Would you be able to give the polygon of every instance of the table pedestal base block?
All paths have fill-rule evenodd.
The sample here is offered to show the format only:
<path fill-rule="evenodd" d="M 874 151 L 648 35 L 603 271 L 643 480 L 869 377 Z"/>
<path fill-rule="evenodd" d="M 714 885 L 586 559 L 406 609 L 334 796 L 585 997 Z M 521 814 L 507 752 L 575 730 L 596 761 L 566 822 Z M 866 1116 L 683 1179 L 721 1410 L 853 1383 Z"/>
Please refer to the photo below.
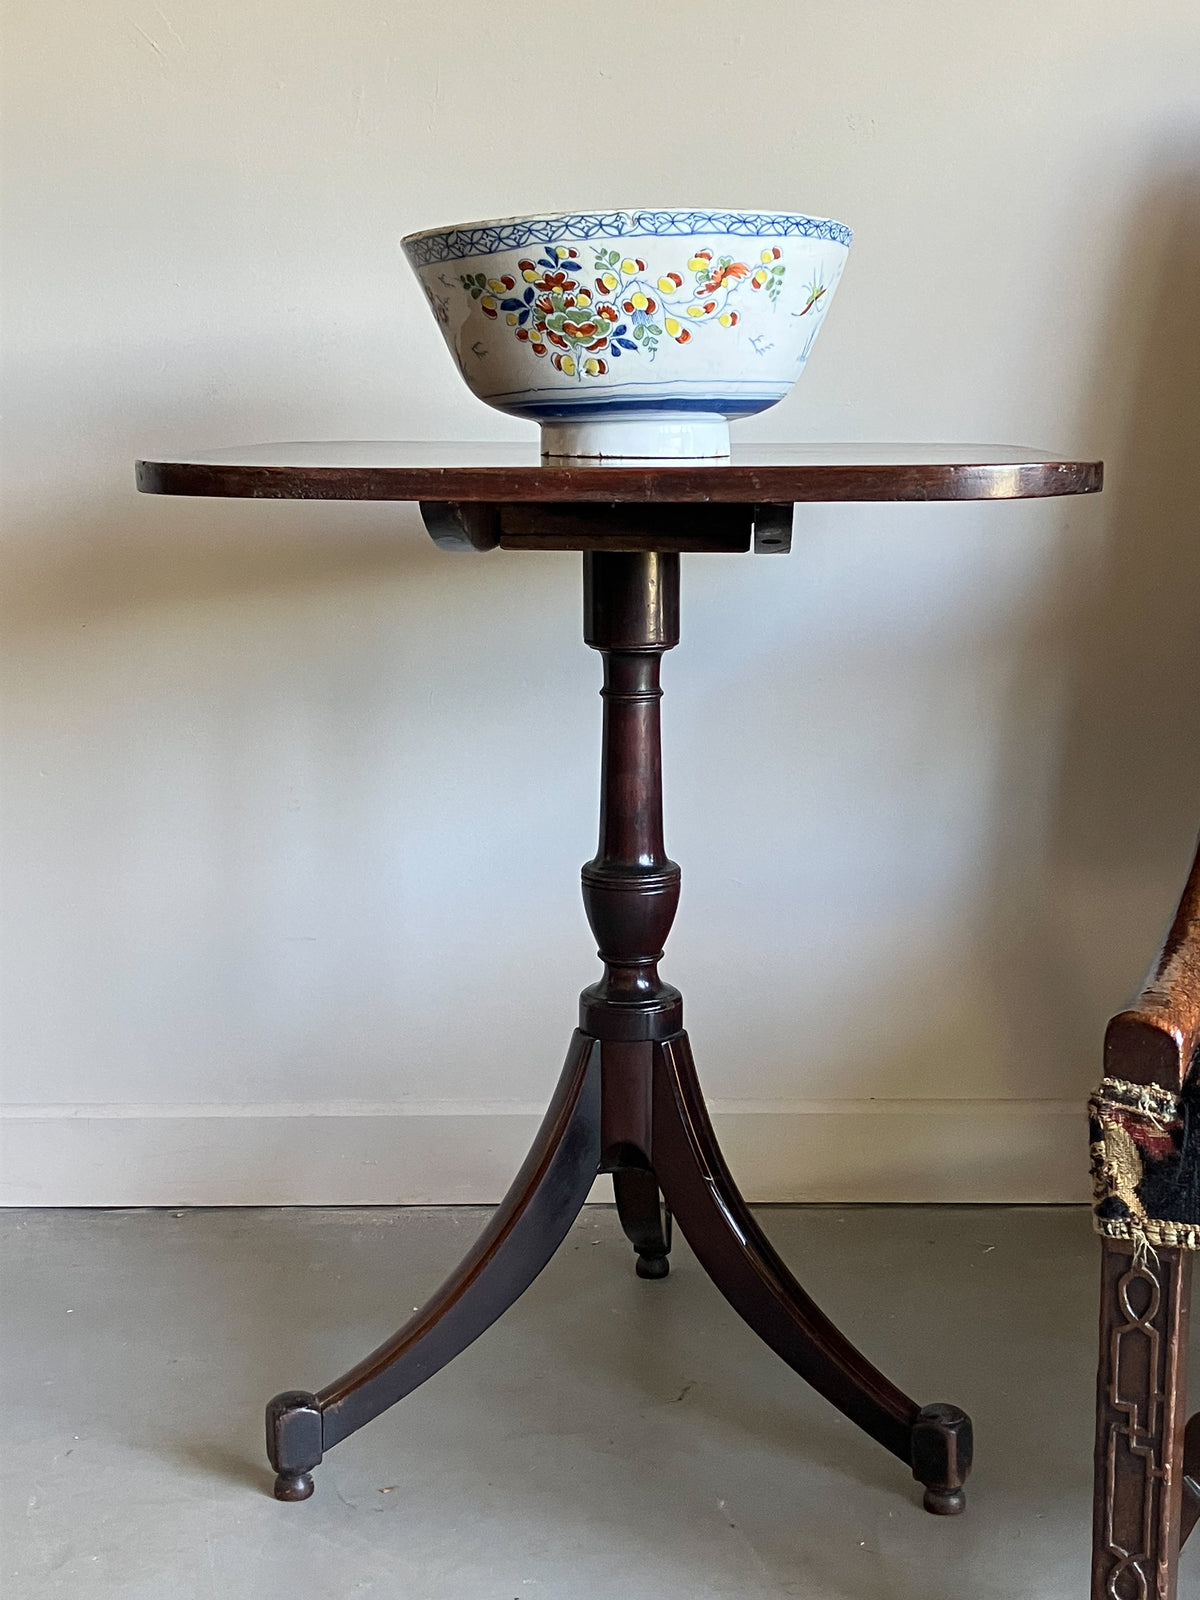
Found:
<path fill-rule="evenodd" d="M 307 1499 L 322 1454 L 419 1386 L 473 1341 L 526 1290 L 562 1243 L 600 1172 L 612 1173 L 621 1225 L 636 1251 L 639 1277 L 667 1277 L 673 1216 L 702 1266 L 737 1312 L 781 1358 L 844 1414 L 905 1463 L 925 1488 L 926 1509 L 941 1515 L 960 1513 L 971 1460 L 971 1421 L 951 1405 L 918 1406 L 873 1366 L 829 1320 L 793 1277 L 740 1196 L 713 1133 L 682 1022 L 682 998 L 657 972 L 679 897 L 680 868 L 664 853 L 658 677 L 662 654 L 678 641 L 678 553 L 588 551 L 585 555 L 585 639 L 604 656 L 604 719 L 599 850 L 582 872 L 584 902 L 606 972 L 580 999 L 580 1022 L 554 1096 L 521 1172 L 472 1250 L 431 1299 L 389 1340 L 325 1390 L 280 1394 L 267 1408 L 267 1439 L 279 1499 Z"/>

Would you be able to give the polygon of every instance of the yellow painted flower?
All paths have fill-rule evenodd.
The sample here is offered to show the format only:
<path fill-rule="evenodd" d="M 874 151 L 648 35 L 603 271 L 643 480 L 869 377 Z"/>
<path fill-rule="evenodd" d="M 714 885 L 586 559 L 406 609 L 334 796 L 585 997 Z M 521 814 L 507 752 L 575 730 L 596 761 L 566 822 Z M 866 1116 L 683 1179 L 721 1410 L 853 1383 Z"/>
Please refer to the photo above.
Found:
<path fill-rule="evenodd" d="M 692 257 L 687 264 L 689 270 L 696 271 L 702 271 L 708 268 L 709 264 L 709 259 L 698 257 Z"/>
<path fill-rule="evenodd" d="M 525 269 L 522 274 L 524 281 L 529 282 L 535 282 L 540 275 L 536 270 L 530 269 Z"/>
<path fill-rule="evenodd" d="M 721 326 L 726 327 L 734 325 L 735 318 L 729 313 L 722 313 L 718 319 Z"/>
<path fill-rule="evenodd" d="M 668 316 L 665 320 L 665 327 L 668 335 L 674 337 L 680 332 L 680 323 L 675 319 Z"/>
<path fill-rule="evenodd" d="M 488 279 L 488 287 L 497 295 L 505 293 L 506 285 L 497 278 Z"/>
<path fill-rule="evenodd" d="M 694 304 L 687 307 L 687 316 L 695 318 L 700 318 L 704 316 L 704 307 Z"/>
<path fill-rule="evenodd" d="M 580 289 L 575 297 L 576 303 L 581 306 L 590 304 L 592 298 L 590 292 L 585 289 Z"/>
<path fill-rule="evenodd" d="M 622 261 L 621 265 L 622 271 L 626 274 L 635 274 L 638 270 L 638 263 L 631 258 L 627 258 Z"/>
<path fill-rule="evenodd" d="M 773 260 L 776 253 L 768 249 L 762 251 L 760 255 L 760 261 L 765 264 L 770 264 Z"/>
<path fill-rule="evenodd" d="M 662 276 L 658 281 L 658 287 L 663 294 L 672 294 L 678 286 L 673 280 Z"/>
<path fill-rule="evenodd" d="M 568 375 L 574 375 L 576 370 L 576 366 L 573 356 L 566 355 L 561 358 L 560 366 L 562 371 Z"/>
<path fill-rule="evenodd" d="M 506 320 L 509 326 L 516 326 L 518 322 L 518 314 L 514 312 L 509 312 L 506 316 Z"/>
<path fill-rule="evenodd" d="M 768 281 L 769 274 L 760 268 L 754 275 L 753 280 L 754 284 L 760 287 Z"/>
<path fill-rule="evenodd" d="M 631 297 L 631 302 L 635 309 L 640 310 L 646 310 L 648 303 L 646 295 L 640 291 L 636 291 Z"/>

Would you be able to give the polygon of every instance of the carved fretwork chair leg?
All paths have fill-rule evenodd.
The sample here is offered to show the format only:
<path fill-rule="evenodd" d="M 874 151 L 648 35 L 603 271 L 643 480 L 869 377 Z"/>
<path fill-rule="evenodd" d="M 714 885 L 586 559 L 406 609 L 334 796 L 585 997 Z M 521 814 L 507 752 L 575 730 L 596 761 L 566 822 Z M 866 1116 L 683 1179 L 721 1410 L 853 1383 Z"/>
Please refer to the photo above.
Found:
<path fill-rule="evenodd" d="M 1131 1244 L 1107 1239 L 1103 1243 L 1096 1446 L 1092 1600 L 1176 1600 L 1179 1549 L 1200 1508 L 1200 1498 L 1187 1491 L 1185 1481 L 1186 1370 L 1192 1253 L 1164 1247 L 1136 1259 Z M 1194 1423 L 1190 1435 L 1193 1454 L 1200 1443 Z"/>
<path fill-rule="evenodd" d="M 1103 1238 L 1091 1600 L 1176 1600 L 1180 1550 L 1200 1518 L 1200 1414 L 1186 1422 L 1186 1374 L 1194 1254 L 1200 1247 L 1200 853 L 1198 849 L 1168 932 L 1136 1000 L 1110 1020 L 1105 1034 L 1103 1083 L 1090 1102 L 1095 1209 Z"/>

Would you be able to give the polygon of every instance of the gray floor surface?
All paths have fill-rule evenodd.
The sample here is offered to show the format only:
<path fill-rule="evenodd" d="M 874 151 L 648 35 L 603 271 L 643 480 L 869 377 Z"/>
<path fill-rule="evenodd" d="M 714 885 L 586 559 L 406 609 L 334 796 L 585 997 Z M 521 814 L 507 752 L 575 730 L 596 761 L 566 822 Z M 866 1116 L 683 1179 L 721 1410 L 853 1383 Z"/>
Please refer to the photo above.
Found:
<path fill-rule="evenodd" d="M 262 1455 L 262 1404 L 277 1389 L 322 1385 L 391 1331 L 457 1260 L 487 1214 L 475 1209 L 0 1213 L 3 1238 L 4 1528 L 0 1591 L 8 1600 L 353 1600 L 767 1600 L 1081 1600 L 1087 1589 L 1096 1250 L 1085 1212 L 1068 1209 L 777 1208 L 763 1212 L 764 1225 L 808 1288 L 872 1358 L 922 1403 L 949 1398 L 974 1413 L 978 1456 L 965 1517 L 930 1518 L 904 1468 L 831 1410 L 741 1325 L 680 1243 L 668 1281 L 640 1282 L 611 1208 L 588 1209 L 559 1256 L 509 1315 L 451 1366 L 325 1459 L 312 1501 L 277 1505 Z M 1200 1549 L 1187 1551 L 1180 1595 L 1200 1594 Z"/>

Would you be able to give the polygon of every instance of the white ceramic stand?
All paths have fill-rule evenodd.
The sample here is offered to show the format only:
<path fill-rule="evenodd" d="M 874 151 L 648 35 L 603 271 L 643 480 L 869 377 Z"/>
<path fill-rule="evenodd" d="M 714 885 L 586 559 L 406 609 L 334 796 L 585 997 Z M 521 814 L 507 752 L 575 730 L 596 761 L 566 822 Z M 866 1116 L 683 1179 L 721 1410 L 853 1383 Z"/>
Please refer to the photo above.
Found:
<path fill-rule="evenodd" d="M 728 458 L 731 452 L 728 420 L 716 414 L 663 411 L 627 417 L 548 421 L 541 423 L 541 451 L 543 458 L 649 460 Z"/>

